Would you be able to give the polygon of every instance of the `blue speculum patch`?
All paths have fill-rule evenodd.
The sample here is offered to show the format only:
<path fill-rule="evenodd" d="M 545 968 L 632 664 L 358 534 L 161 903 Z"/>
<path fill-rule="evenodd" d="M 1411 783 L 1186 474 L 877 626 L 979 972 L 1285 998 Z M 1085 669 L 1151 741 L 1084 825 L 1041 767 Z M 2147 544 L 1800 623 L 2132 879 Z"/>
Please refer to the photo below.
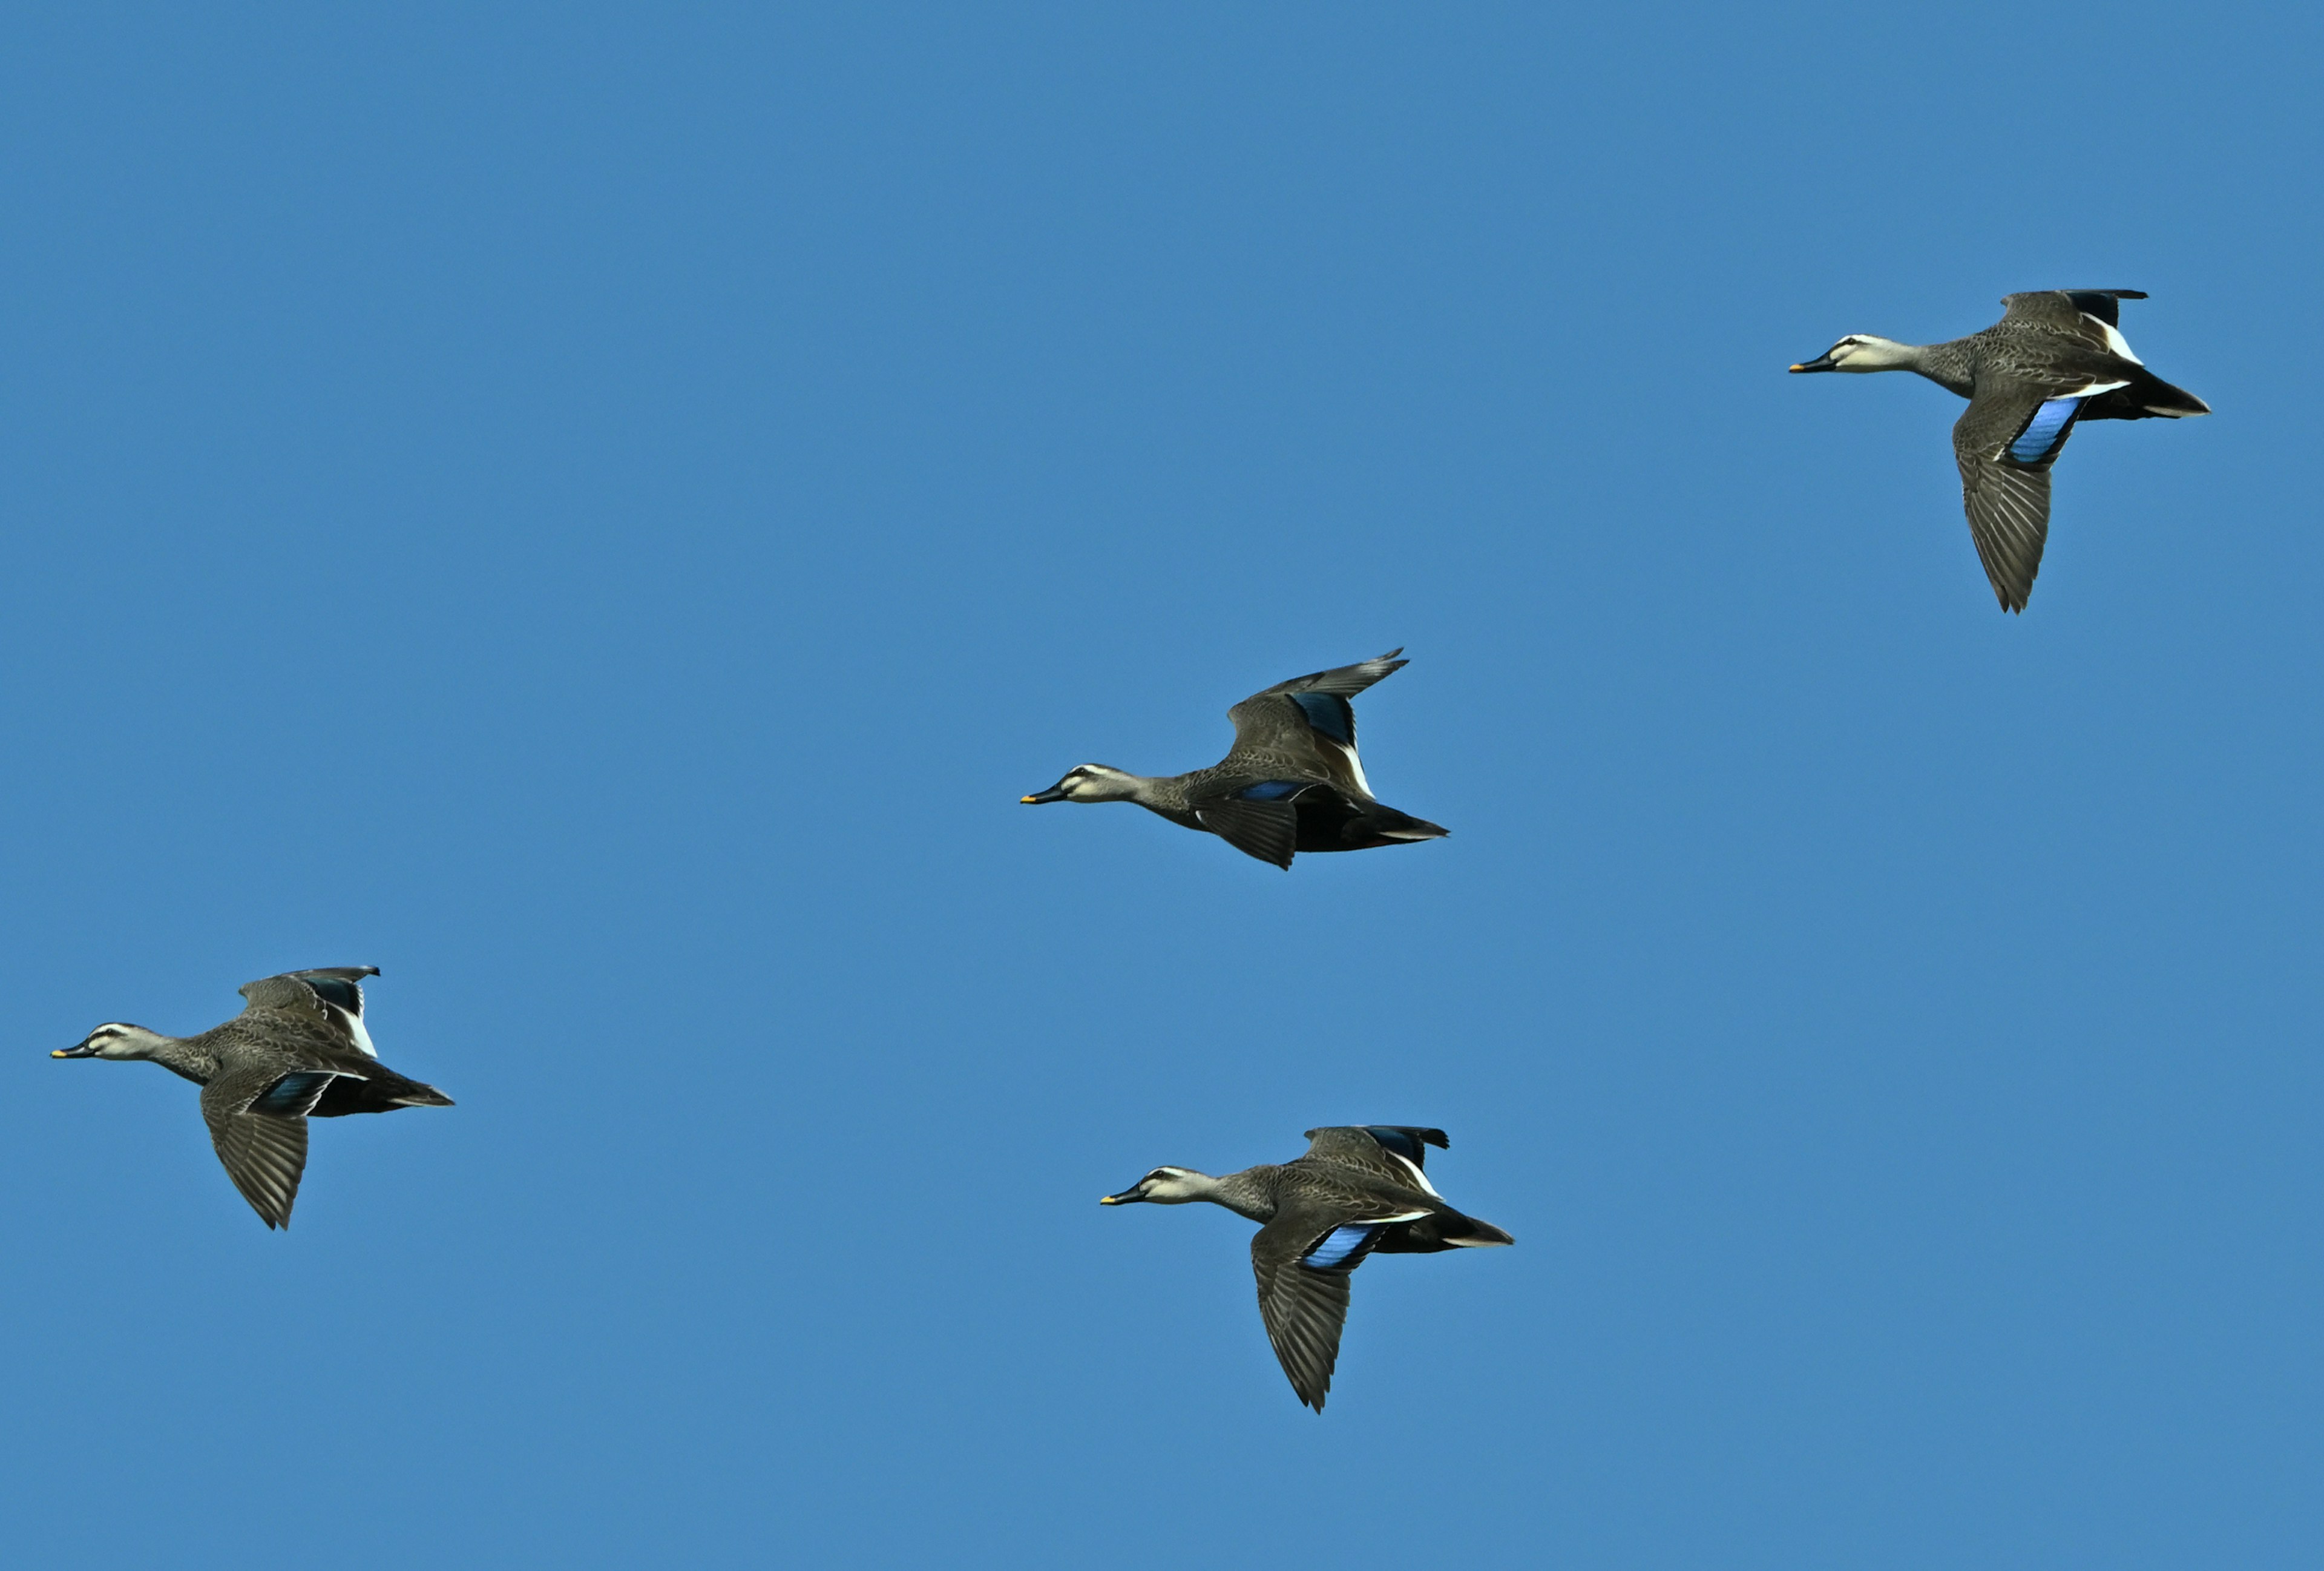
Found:
<path fill-rule="evenodd" d="M 293 1114 L 334 1077 L 328 1073 L 291 1073 L 284 1076 L 271 1088 L 254 1100 L 251 1106 L 256 1111 L 276 1114 Z"/>
<path fill-rule="evenodd" d="M 1337 1228 L 1303 1257 L 1303 1263 L 1311 1268 L 1328 1269 L 1340 1265 L 1365 1246 L 1379 1229 L 1370 1225 L 1347 1225 Z"/>
<path fill-rule="evenodd" d="M 1352 745 L 1352 713 L 1345 699 L 1332 694 L 1307 692 L 1290 695 L 1314 728 L 1345 744 Z"/>
<path fill-rule="evenodd" d="M 1304 788 L 1302 782 L 1266 781 L 1245 788 L 1238 794 L 1245 799 L 1255 800 L 1281 800 L 1296 794 Z"/>
<path fill-rule="evenodd" d="M 2025 429 L 2008 448 L 2010 457 L 2021 463 L 2038 463 L 2054 453 L 2083 401 L 2078 397 L 2050 399 L 2037 410 Z"/>
<path fill-rule="evenodd" d="M 1367 1132 L 1383 1147 L 1417 1163 L 1422 1160 L 1423 1153 L 1419 1143 L 1398 1129 L 1366 1126 Z"/>

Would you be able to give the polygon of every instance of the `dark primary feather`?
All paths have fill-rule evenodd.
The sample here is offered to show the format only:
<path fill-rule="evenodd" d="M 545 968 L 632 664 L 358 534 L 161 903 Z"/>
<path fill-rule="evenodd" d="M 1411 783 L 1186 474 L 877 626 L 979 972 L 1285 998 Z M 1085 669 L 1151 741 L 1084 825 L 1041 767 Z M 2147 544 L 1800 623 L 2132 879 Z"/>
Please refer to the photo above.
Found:
<path fill-rule="evenodd" d="M 1289 800 L 1251 800 L 1236 796 L 1204 801 L 1194 809 L 1199 824 L 1246 854 L 1288 870 L 1297 846 L 1299 811 Z"/>
<path fill-rule="evenodd" d="M 1332 762 L 1315 746 L 1315 733 L 1351 749 L 1355 746 L 1355 718 L 1349 699 L 1409 662 L 1398 658 L 1399 649 L 1374 660 L 1289 679 L 1268 688 L 1232 707 L 1228 713 L 1238 735 L 1226 762 L 1231 764 L 1239 755 L 1271 754 L 1314 758 L 1318 765 L 1331 771 Z"/>
<path fill-rule="evenodd" d="M 1253 1239 L 1252 1252 L 1262 1317 L 1271 1345 L 1300 1401 L 1320 1413 L 1325 1406 L 1349 1302 L 1349 1270 L 1318 1271 L 1301 1266 L 1291 1253 L 1267 1249 L 1264 1230 Z"/>
<path fill-rule="evenodd" d="M 1285 1206 L 1252 1237 L 1251 1252 L 1263 1321 L 1279 1363 L 1302 1401 L 1320 1413 L 1331 1383 L 1349 1302 L 1349 1277 L 1377 1243 L 1380 1228 L 1336 1264 L 1318 1268 L 1303 1261 L 1349 1224 L 1394 1214 L 1394 1208 L 1377 1201 L 1333 1201 L 1306 1197 Z"/>
<path fill-rule="evenodd" d="M 219 1077 L 203 1089 L 200 1104 L 217 1154 L 232 1182 L 270 1228 L 287 1228 L 307 1158 L 307 1124 L 304 1118 L 250 1111 L 252 1102 L 274 1084 L 276 1076 L 245 1072 Z"/>
<path fill-rule="evenodd" d="M 1342 667 L 1316 672 L 1279 682 L 1254 697 L 1309 692 L 1351 698 L 1410 662 L 1400 659 L 1401 645 L 1377 658 Z"/>
<path fill-rule="evenodd" d="M 1449 1149 L 1449 1138 L 1443 1130 L 1408 1126 L 1361 1126 L 1382 1146 L 1413 1161 L 1416 1166 L 1425 1166 L 1425 1146 L 1433 1145 L 1440 1149 Z"/>
<path fill-rule="evenodd" d="M 2028 467 L 1957 453 L 1964 486 L 1964 504 L 1976 550 L 1998 601 L 2005 610 L 2022 613 L 2027 605 L 2045 546 L 2051 488 L 2048 467 Z"/>
<path fill-rule="evenodd" d="M 2002 607 L 2022 613 L 2041 565 L 2050 509 L 2050 469 L 2071 429 L 2069 420 L 2040 458 L 2028 464 L 2011 457 L 2008 449 L 2048 402 L 2040 388 L 2020 387 L 1980 392 L 1952 429 L 1957 462 L 1962 478 L 1965 510 L 1977 552 Z"/>
<path fill-rule="evenodd" d="M 2126 299 L 2139 300 L 2149 298 L 2144 291 L 2124 290 L 2071 290 L 2062 291 L 2078 310 L 2113 327 L 2119 327 L 2119 301 Z"/>

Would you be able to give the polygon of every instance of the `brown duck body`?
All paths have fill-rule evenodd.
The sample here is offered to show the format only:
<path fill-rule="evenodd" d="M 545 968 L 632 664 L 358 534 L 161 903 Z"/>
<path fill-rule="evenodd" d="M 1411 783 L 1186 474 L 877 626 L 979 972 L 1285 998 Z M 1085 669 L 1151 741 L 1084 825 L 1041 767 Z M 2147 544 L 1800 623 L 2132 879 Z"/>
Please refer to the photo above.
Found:
<path fill-rule="evenodd" d="M 1349 1301 L 1351 1274 L 1373 1253 L 1432 1253 L 1457 1248 L 1509 1244 L 1511 1234 L 1449 1205 L 1422 1170 L 1426 1146 L 1448 1147 L 1443 1131 L 1413 1126 L 1343 1126 L 1311 1129 L 1309 1151 L 1287 1164 L 1265 1164 L 1215 1178 L 1179 1167 L 1156 1169 L 1128 1191 L 1104 1197 L 1104 1203 L 1210 1201 L 1262 1224 L 1250 1246 L 1263 1322 L 1279 1362 L 1302 1402 L 1321 1412 L 1329 1391 Z"/>
<path fill-rule="evenodd" d="M 2210 412 L 2204 401 L 2152 374 L 2131 350 L 2117 328 L 2121 300 L 2146 298 L 2141 291 L 2123 290 L 2032 291 L 2005 297 L 2006 316 L 1993 326 L 1957 340 L 1917 347 L 1858 334 L 1842 339 L 1818 359 L 1792 366 L 1793 372 L 1912 370 L 1970 402 L 1952 432 L 1965 511 L 1978 554 L 2003 610 L 2024 611 L 2043 553 L 2051 501 L 2051 470 L 2075 425 L 2087 420 L 2192 417 Z"/>
<path fill-rule="evenodd" d="M 202 1086 L 201 1108 L 220 1160 L 239 1191 L 271 1228 L 287 1227 L 307 1159 L 307 1119 L 453 1104 L 449 1096 L 380 1064 L 363 1025 L 361 978 L 378 975 L 375 966 L 317 969 L 260 979 L 241 989 L 248 1003 L 241 1015 L 198 1035 L 180 1039 L 116 1021 L 100 1026 L 78 1046 L 53 1055 L 149 1060 Z"/>
<path fill-rule="evenodd" d="M 1026 802 L 1131 800 L 1180 826 L 1214 834 L 1247 855 L 1288 870 L 1296 854 L 1353 851 L 1443 837 L 1445 828 L 1381 803 L 1373 797 L 1356 749 L 1352 697 L 1408 663 L 1392 651 L 1373 660 L 1286 680 L 1234 705 L 1228 713 L 1237 735 L 1228 755 L 1216 765 L 1175 776 L 1144 777 L 1097 764 L 1078 765 L 1053 788 L 1021 799 Z"/>

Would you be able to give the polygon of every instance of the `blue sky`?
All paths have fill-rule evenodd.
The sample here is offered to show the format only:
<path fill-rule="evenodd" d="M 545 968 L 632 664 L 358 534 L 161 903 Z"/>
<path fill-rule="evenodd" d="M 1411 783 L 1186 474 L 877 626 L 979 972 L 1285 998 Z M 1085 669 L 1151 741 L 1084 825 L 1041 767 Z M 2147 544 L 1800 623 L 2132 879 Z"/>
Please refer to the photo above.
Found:
<path fill-rule="evenodd" d="M 1477 1566 L 2019 1568 L 2313 1566 L 2319 1536 L 2319 654 L 2314 439 L 2319 19 L 2300 7 L 19 7 L 0 26 L 8 528 L 0 538 L 5 1185 L 0 1542 L 47 1566 L 1259 1566 L 1308 1553 Z M 2060 462 L 2050 550 L 2027 616 L 1997 613 L 1961 522 L 1945 393 L 1911 378 L 1784 377 L 1845 331 L 1934 340 L 1986 326 L 2008 290 L 2134 286 L 2129 341 L 2216 418 L 2083 430 Z M 1165 1160 L 1219 1170 L 1295 1155 L 1309 1125 L 1439 1123 L 1438 1184 L 1517 1247 L 1365 1266 L 1327 1414 L 1300 1409 L 1265 1345 L 1237 1218 L 1093 1204 Z M 319 1125 L 294 1228 L 269 1234 L 217 1169 L 189 1087 L 155 1069 L 48 1059 L 103 1019 L 192 1032 L 271 971 L 367 961 L 382 1053 L 459 1106 Z M 1172 772 L 1219 756 L 1229 704 L 1276 679 L 1405 644 L 1414 663 L 1360 701 L 1371 781 L 1450 840 L 1273 870 L 1137 811 L 1016 806 L 1079 761 Z"/>

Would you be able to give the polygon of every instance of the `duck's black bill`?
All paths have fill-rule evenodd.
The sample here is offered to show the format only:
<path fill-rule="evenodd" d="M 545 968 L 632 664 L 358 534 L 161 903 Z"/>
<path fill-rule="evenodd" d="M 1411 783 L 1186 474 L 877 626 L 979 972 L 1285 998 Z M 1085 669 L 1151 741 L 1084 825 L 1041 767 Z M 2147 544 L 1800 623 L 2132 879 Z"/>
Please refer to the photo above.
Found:
<path fill-rule="evenodd" d="M 1794 374 L 1835 371 L 1837 367 L 1828 350 L 1825 354 L 1809 362 L 1792 365 L 1788 370 Z"/>
<path fill-rule="evenodd" d="M 52 1050 L 51 1057 L 57 1058 L 75 1058 L 96 1057 L 96 1049 L 85 1042 L 70 1048 Z"/>
<path fill-rule="evenodd" d="M 1130 1189 L 1116 1194 L 1101 1197 L 1101 1205 L 1117 1205 L 1142 1201 L 1144 1197 L 1140 1186 L 1133 1186 Z"/>
<path fill-rule="evenodd" d="M 1067 799 L 1067 794 L 1062 787 L 1053 787 L 1045 790 L 1021 797 L 1020 803 L 1038 805 Z"/>

